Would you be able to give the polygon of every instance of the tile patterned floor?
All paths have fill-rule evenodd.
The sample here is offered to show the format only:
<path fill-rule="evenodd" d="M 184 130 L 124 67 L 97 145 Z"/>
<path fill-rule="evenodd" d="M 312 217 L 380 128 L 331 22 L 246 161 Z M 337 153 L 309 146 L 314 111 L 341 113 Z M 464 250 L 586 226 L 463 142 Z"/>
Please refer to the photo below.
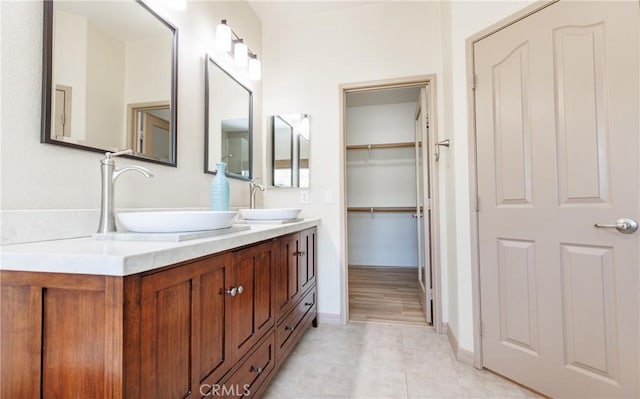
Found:
<path fill-rule="evenodd" d="M 321 325 L 316 329 L 311 328 L 299 343 L 276 376 L 265 394 L 263 399 L 378 399 L 469 398 L 539 398 L 536 394 L 490 372 L 478 370 L 455 360 L 446 336 L 433 333 L 433 328 L 427 327 L 374 323 L 353 322 L 346 325 Z"/>

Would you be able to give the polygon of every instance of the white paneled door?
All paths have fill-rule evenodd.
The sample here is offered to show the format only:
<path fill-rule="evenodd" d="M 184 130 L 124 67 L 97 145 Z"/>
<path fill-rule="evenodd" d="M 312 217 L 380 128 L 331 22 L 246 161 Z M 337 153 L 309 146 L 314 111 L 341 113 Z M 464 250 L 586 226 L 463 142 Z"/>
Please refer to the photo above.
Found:
<path fill-rule="evenodd" d="M 640 10 L 639 1 L 566 2 L 561 0 L 474 43 L 477 158 L 479 245 L 483 366 L 553 397 L 639 398 L 639 359 L 639 231 L 630 234 L 594 224 L 615 225 L 619 219 L 640 219 L 639 128 L 639 32 Z M 620 230 L 633 230 L 620 221 Z"/>

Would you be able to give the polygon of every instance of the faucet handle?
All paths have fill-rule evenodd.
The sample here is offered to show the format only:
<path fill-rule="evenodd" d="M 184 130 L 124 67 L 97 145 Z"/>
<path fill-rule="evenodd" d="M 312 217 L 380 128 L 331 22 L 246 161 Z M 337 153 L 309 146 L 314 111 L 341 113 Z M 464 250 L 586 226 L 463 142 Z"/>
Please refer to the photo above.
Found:
<path fill-rule="evenodd" d="M 116 152 L 106 152 L 105 155 L 106 159 L 110 159 L 113 157 L 124 155 L 130 155 L 133 153 L 132 149 L 128 149 L 124 150 Z"/>

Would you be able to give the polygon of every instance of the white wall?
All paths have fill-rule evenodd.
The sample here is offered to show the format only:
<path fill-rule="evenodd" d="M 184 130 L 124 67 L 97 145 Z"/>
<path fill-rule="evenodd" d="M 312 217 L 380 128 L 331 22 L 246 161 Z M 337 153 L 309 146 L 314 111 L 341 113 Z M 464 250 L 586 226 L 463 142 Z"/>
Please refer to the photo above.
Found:
<path fill-rule="evenodd" d="M 311 114 L 311 172 L 308 205 L 303 205 L 303 215 L 323 218 L 319 230 L 318 267 L 319 313 L 336 315 L 341 313 L 342 276 L 341 247 L 343 240 L 340 229 L 341 217 L 340 179 L 343 172 L 339 167 L 342 152 L 339 134 L 340 97 L 339 86 L 344 84 L 433 73 L 441 75 L 440 4 L 436 2 L 392 2 L 362 3 L 353 2 L 330 10 L 290 14 L 288 18 L 263 20 L 264 63 L 264 115 L 305 112 Z M 266 201 L 267 206 L 291 206 L 299 203 L 300 189 L 270 189 Z M 285 5 L 293 11 L 306 5 L 292 1 Z M 324 203 L 326 190 L 335 194 L 333 203 Z"/>
<path fill-rule="evenodd" d="M 42 54 L 42 2 L 4 2 L 0 4 L 2 58 L 0 62 L 2 83 L 1 101 L 0 208 L 3 213 L 16 210 L 69 209 L 95 209 L 99 207 L 100 189 L 99 161 L 104 155 L 40 143 L 41 74 Z M 213 50 L 215 41 L 215 25 L 220 19 L 227 18 L 232 28 L 243 37 L 252 50 L 262 55 L 261 22 L 246 2 L 189 2 L 187 11 L 160 10 L 179 30 L 178 107 L 178 168 L 122 159 L 117 161 L 118 165 L 141 164 L 150 168 L 155 174 L 154 179 L 145 179 L 136 173 L 119 177 L 116 187 L 116 206 L 129 208 L 208 207 L 211 176 L 203 173 L 204 153 L 204 54 Z M 243 71 L 232 70 L 254 93 L 254 111 L 258 122 L 262 114 L 261 93 L 261 82 L 249 81 Z M 248 206 L 248 186 L 246 182 L 231 181 L 231 206 Z M 262 155 L 262 123 L 256 123 L 256 174 L 261 175 Z M 92 233 L 84 228 L 81 233 Z M 10 227 L 5 224 L 2 232 Z"/>

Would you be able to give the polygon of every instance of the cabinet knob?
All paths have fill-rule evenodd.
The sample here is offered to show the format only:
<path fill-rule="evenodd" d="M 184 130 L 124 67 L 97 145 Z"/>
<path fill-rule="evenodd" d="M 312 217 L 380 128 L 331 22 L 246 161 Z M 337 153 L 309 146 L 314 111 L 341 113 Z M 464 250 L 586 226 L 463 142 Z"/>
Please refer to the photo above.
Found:
<path fill-rule="evenodd" d="M 252 366 L 251 367 L 250 371 L 255 372 L 257 374 L 261 374 L 263 371 L 264 370 L 260 367 Z"/>
<path fill-rule="evenodd" d="M 237 289 L 237 294 L 242 294 L 244 290 L 243 286 L 238 286 Z"/>
<path fill-rule="evenodd" d="M 294 329 L 294 327 L 285 326 L 285 331 L 293 331 Z"/>
<path fill-rule="evenodd" d="M 232 289 L 226 290 L 225 289 L 224 293 L 229 295 L 233 297 L 234 296 L 238 293 L 238 288 L 234 287 L 230 288 Z"/>

